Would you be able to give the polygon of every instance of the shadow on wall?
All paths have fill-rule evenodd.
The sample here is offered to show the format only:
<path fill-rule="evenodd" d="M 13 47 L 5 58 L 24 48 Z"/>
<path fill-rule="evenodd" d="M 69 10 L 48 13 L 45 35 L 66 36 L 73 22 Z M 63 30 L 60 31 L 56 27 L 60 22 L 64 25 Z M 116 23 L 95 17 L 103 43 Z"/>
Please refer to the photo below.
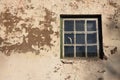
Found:
<path fill-rule="evenodd" d="M 120 54 L 118 53 L 113 55 L 107 60 L 107 61 L 105 65 L 106 67 L 106 73 L 104 75 L 105 80 L 120 80 Z"/>
<path fill-rule="evenodd" d="M 109 32 L 113 34 L 111 35 L 115 36 L 111 39 L 116 40 L 120 40 L 120 35 L 119 37 L 120 31 L 120 5 L 117 3 L 111 0 L 109 1 L 109 5 L 115 8 L 115 11 L 113 15 L 109 15 L 108 20 L 109 18 L 109 23 L 106 25 L 108 29 Z"/>
<path fill-rule="evenodd" d="M 104 79 L 107 80 L 120 80 L 120 52 L 118 52 L 119 48 L 118 50 L 119 47 L 113 46 L 112 45 L 112 49 L 110 51 L 110 55 L 106 62 L 105 67 L 106 67 L 106 71 L 104 75 Z M 109 23 L 107 24 L 108 32 L 112 34 L 109 35 L 111 35 L 111 39 L 114 40 L 119 40 L 120 42 L 120 5 L 112 0 L 109 0 L 109 5 L 115 8 L 115 11 L 113 15 L 109 15 L 111 16 L 107 19 L 109 19 Z M 111 48 L 111 47 L 107 46 L 105 47 L 104 45 L 105 48 Z"/>

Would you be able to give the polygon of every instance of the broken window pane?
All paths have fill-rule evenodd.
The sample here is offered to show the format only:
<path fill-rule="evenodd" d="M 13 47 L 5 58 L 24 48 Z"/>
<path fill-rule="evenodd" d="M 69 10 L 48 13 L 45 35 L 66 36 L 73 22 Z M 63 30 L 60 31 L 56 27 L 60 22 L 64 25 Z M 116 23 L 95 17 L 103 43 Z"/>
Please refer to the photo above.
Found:
<path fill-rule="evenodd" d="M 65 57 L 74 57 L 74 46 L 64 46 L 64 51 L 65 55 L 64 53 Z"/>
<path fill-rule="evenodd" d="M 76 46 L 76 57 L 85 57 L 85 46 Z"/>
<path fill-rule="evenodd" d="M 92 20 L 88 20 L 87 23 L 87 31 L 96 31 L 96 21 L 94 20 L 90 21 Z"/>
<path fill-rule="evenodd" d="M 85 42 L 85 34 L 76 34 L 76 44 L 84 44 Z"/>
<path fill-rule="evenodd" d="M 84 31 L 85 27 L 84 29 L 85 24 L 85 21 L 83 20 L 77 20 L 75 21 L 76 25 L 76 31 Z"/>
<path fill-rule="evenodd" d="M 74 20 L 65 20 L 64 23 L 64 30 L 67 31 L 74 31 Z"/>
<path fill-rule="evenodd" d="M 88 57 L 92 57 L 97 56 L 97 46 L 87 46 L 87 51 L 88 55 L 87 53 Z"/>
<path fill-rule="evenodd" d="M 73 44 L 74 42 L 74 34 L 65 34 L 65 36 L 64 43 L 67 44 Z"/>
<path fill-rule="evenodd" d="M 97 40 L 96 35 L 96 33 L 91 33 L 93 34 L 87 34 L 87 43 L 89 44 L 96 43 L 97 42 L 96 38 Z"/>

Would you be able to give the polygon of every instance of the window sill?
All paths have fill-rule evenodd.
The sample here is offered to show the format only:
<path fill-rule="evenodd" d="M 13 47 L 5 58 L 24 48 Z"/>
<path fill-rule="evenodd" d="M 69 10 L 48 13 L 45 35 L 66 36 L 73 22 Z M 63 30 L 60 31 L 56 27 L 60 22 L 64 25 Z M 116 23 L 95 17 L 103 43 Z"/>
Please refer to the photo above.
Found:
<path fill-rule="evenodd" d="M 97 57 L 87 57 L 89 58 L 84 57 L 74 58 L 70 57 L 72 58 L 68 58 L 64 57 L 66 58 L 61 58 L 61 62 L 64 64 L 72 64 L 77 61 L 84 61 L 88 62 L 93 61 L 100 61 L 101 59 Z"/>

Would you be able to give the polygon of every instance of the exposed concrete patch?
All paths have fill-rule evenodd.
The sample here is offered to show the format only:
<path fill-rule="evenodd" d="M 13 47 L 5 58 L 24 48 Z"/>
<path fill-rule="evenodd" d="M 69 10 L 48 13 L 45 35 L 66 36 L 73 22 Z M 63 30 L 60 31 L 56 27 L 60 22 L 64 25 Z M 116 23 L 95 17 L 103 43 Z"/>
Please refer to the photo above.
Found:
<path fill-rule="evenodd" d="M 43 24 L 44 24 L 45 28 L 51 27 L 52 28 L 51 22 L 57 21 L 55 20 L 57 19 L 52 17 L 55 13 L 52 12 L 46 8 L 44 8 L 46 15 L 44 17 L 45 20 L 44 21 L 40 21 L 39 25 L 40 23 L 40 25 Z"/>
<path fill-rule="evenodd" d="M 32 24 L 34 20 L 34 17 L 27 17 L 24 19 L 20 18 L 22 17 L 17 17 L 17 15 L 15 15 L 11 14 L 9 7 L 8 9 L 7 9 L 3 12 L 1 12 L 1 16 L 0 18 L 1 24 L 0 22 L 1 26 L 5 26 L 6 28 L 6 32 L 7 34 L 12 32 L 12 34 L 14 30 L 14 33 L 18 32 L 22 33 L 25 28 L 25 31 L 26 35 L 21 36 L 22 40 L 22 42 L 20 43 L 18 42 L 14 44 L 12 43 L 8 43 L 11 45 L 7 45 L 7 44 L 2 46 L 1 48 L 0 46 L 0 51 L 1 51 L 7 55 L 10 55 L 12 51 L 17 51 L 21 53 L 25 53 L 29 51 L 30 51 L 34 52 L 38 54 L 41 51 L 39 50 L 44 50 L 43 46 L 48 46 L 50 49 L 52 45 L 53 46 L 53 44 L 51 44 L 51 41 L 52 39 L 50 35 L 53 34 L 56 36 L 60 35 L 59 34 L 58 32 L 54 32 L 52 29 L 52 27 L 51 22 L 55 22 L 56 20 L 55 16 L 53 19 L 53 16 L 55 14 L 46 8 L 44 8 L 45 13 L 46 15 L 44 17 L 44 21 L 40 21 L 40 23 L 37 28 L 33 28 L 34 24 Z M 17 12 L 19 12 L 16 14 L 22 13 L 23 15 L 26 14 L 24 8 L 19 8 Z M 43 29 L 39 29 L 39 27 L 41 24 L 45 26 L 41 26 L 44 28 Z M 17 27 L 17 24 L 21 21 L 23 22 L 19 24 L 20 26 L 21 27 Z M 29 7 L 26 9 L 34 9 Z M 38 48 L 37 50 L 34 46 L 37 46 Z M 6 41 L 4 39 L 4 45 Z M 17 37 L 13 37 L 12 39 L 16 38 Z M 8 37 L 7 40 L 9 40 Z"/>
<path fill-rule="evenodd" d="M 21 21 L 19 20 L 23 20 L 22 19 L 21 17 L 17 17 L 16 15 L 11 14 L 9 7 L 8 9 L 5 9 L 5 11 L 0 13 L 0 25 L 4 26 L 5 28 L 6 26 L 6 32 L 8 35 L 9 31 L 11 33 L 16 25 Z"/>

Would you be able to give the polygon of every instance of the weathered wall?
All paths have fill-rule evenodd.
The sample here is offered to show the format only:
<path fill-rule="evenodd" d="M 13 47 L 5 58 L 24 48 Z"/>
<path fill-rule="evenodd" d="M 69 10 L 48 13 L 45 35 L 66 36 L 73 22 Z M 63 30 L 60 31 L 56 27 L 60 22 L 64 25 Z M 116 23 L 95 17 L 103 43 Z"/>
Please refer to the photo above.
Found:
<path fill-rule="evenodd" d="M 120 1 L 118 0 L 0 0 L 0 66 L 0 80 L 89 80 L 101 80 L 106 79 L 104 80 L 109 80 L 113 78 L 113 80 L 117 80 L 120 75 L 120 69 L 119 71 L 120 65 L 119 58 L 120 58 L 119 54 L 120 50 Z M 103 42 L 104 47 L 103 45 L 105 55 L 105 59 L 107 58 L 107 60 L 97 60 L 86 59 L 68 60 L 64 60 L 65 62 L 61 61 L 60 58 L 60 32 L 59 34 L 60 28 L 60 14 L 101 14 L 102 16 L 102 20 Z"/>

